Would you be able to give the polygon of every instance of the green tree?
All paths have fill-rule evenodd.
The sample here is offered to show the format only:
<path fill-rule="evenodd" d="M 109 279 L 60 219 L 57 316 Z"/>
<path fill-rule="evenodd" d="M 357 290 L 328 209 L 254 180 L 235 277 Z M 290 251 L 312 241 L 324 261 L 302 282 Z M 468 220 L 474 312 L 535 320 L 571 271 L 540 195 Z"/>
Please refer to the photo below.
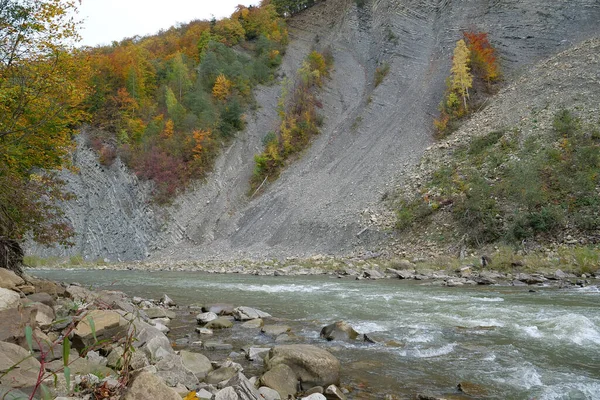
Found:
<path fill-rule="evenodd" d="M 28 236 L 43 244 L 58 243 L 67 244 L 71 232 L 56 204 L 67 197 L 63 192 L 61 183 L 54 175 L 40 171 L 58 169 L 63 166 L 71 148 L 74 127 L 84 116 L 79 108 L 87 92 L 86 83 L 89 72 L 84 62 L 72 48 L 78 38 L 77 25 L 72 16 L 76 11 L 76 1 L 66 0 L 0 0 L 0 267 L 7 267 L 19 272 L 22 255 L 19 244 Z"/>
<path fill-rule="evenodd" d="M 169 69 L 167 78 L 170 86 L 174 92 L 178 97 L 178 101 L 181 102 L 183 97 L 184 93 L 188 92 L 192 86 L 192 82 L 190 76 L 187 65 L 186 65 L 180 52 L 177 52 L 173 58 Z"/>

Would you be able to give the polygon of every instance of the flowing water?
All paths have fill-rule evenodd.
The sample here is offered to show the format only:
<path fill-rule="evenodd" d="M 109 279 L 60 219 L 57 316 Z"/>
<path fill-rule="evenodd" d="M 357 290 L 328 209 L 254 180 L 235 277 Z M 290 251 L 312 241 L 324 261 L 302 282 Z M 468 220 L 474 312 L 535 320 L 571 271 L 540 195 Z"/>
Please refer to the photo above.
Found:
<path fill-rule="evenodd" d="M 264 277 L 237 275 L 218 275 L 183 272 L 89 271 L 39 270 L 34 273 L 41 277 L 117 290 L 147 298 L 159 298 L 164 292 L 181 304 L 205 304 L 221 302 L 256 307 L 284 320 L 303 341 L 324 346 L 334 353 L 342 362 L 342 383 L 355 387 L 350 397 L 355 399 L 382 398 L 384 393 L 393 393 L 402 398 L 413 398 L 417 392 L 449 396 L 456 393 L 456 384 L 465 381 L 477 385 L 481 393 L 477 398 L 502 399 L 600 399 L 600 292 L 597 287 L 568 290 L 541 288 L 500 286 L 451 288 L 426 286 L 400 280 L 358 281 L 325 277 Z M 320 327 L 338 320 L 345 320 L 362 333 L 373 333 L 383 344 L 325 342 L 318 337 Z M 239 329 L 232 334 L 236 345 L 267 344 L 267 338 L 243 332 Z M 192 315 L 179 321 L 184 325 L 172 331 L 181 336 L 182 329 L 195 337 Z"/>

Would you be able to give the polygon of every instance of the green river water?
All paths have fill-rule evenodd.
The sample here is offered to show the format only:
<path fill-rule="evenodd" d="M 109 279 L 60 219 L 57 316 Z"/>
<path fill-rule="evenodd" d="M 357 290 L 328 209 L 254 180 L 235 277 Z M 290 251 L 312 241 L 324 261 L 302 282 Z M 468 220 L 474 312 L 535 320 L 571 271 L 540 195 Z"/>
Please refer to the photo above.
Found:
<path fill-rule="evenodd" d="M 225 303 L 255 307 L 270 313 L 292 327 L 299 340 L 328 348 L 342 362 L 342 383 L 354 388 L 349 397 L 356 399 L 377 399 L 388 393 L 411 399 L 419 392 L 447 396 L 458 395 L 456 384 L 464 381 L 479 385 L 483 393 L 473 398 L 504 399 L 600 399 L 600 292 L 597 287 L 568 290 L 551 288 L 498 286 L 449 288 L 428 286 L 400 280 L 358 281 L 328 277 L 267 277 L 176 272 L 105 271 L 89 270 L 35 270 L 33 275 L 100 288 L 121 290 L 132 296 L 159 298 L 165 293 L 181 305 Z M 318 336 L 321 326 L 343 319 L 361 333 L 373 333 L 383 342 L 397 342 L 393 345 L 334 342 L 324 342 Z M 270 345 L 269 338 L 237 328 L 220 338 L 234 344 L 234 348 L 250 345 Z M 192 341 L 201 339 L 194 331 L 194 314 L 186 313 L 177 320 L 170 335 L 174 340 L 187 334 Z M 211 354 L 198 349 L 211 358 Z"/>

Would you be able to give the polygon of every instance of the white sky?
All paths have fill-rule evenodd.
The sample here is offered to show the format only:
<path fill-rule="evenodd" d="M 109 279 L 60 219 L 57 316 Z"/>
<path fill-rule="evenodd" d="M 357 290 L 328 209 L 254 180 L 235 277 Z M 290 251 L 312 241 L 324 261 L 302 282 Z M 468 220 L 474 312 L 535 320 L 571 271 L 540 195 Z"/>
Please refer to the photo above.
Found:
<path fill-rule="evenodd" d="M 233 12 L 238 4 L 248 5 L 252 4 L 257 5 L 260 0 L 82 0 L 79 10 L 79 19 L 84 20 L 80 32 L 83 39 L 81 44 L 92 46 L 112 43 L 112 41 L 119 41 L 124 38 L 138 35 L 142 36 L 155 33 L 162 29 L 167 29 L 179 22 L 184 23 L 197 19 L 211 19 L 213 15 L 218 19 L 228 16 Z"/>

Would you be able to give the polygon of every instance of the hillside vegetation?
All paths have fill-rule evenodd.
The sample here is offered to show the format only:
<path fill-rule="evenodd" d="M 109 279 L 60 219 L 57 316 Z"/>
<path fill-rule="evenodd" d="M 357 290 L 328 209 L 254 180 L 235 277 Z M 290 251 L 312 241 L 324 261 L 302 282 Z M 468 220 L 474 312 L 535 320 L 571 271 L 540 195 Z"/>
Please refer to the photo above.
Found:
<path fill-rule="evenodd" d="M 284 54 L 288 39 L 285 23 L 279 16 L 274 5 L 266 1 L 257 7 L 238 6 L 231 17 L 216 21 L 194 21 L 151 36 L 127 39 L 109 46 L 89 50 L 89 60 L 93 70 L 91 85 L 94 89 L 87 102 L 92 124 L 100 129 L 91 140 L 91 146 L 97 150 L 102 164 L 110 165 L 117 155 L 141 178 L 153 181 L 155 185 L 155 198 L 160 202 L 167 202 L 193 179 L 202 178 L 210 170 L 222 144 L 227 143 L 245 126 L 245 112 L 255 105 L 252 90 L 257 85 L 271 82 Z"/>

